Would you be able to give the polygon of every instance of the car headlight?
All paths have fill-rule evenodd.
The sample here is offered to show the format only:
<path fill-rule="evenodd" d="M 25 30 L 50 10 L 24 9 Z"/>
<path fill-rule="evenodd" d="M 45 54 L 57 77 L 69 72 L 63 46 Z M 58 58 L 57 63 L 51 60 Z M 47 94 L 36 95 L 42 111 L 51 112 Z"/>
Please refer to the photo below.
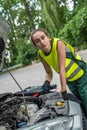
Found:
<path fill-rule="evenodd" d="M 62 117 L 64 118 L 59 118 L 49 121 L 51 122 L 47 121 L 47 123 L 43 123 L 43 124 L 36 127 L 31 130 L 71 130 L 73 125 L 73 117 Z"/>

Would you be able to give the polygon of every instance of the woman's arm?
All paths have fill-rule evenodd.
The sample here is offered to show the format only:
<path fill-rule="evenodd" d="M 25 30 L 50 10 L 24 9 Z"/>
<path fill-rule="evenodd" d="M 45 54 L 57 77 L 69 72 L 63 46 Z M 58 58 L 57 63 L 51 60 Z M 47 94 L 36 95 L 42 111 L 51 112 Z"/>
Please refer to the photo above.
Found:
<path fill-rule="evenodd" d="M 59 68 L 60 78 L 61 88 L 61 92 L 67 91 L 66 90 L 66 82 L 65 69 L 66 56 L 65 45 L 62 41 L 58 41 L 57 52 L 58 52 L 58 56 Z"/>
<path fill-rule="evenodd" d="M 46 72 L 45 81 L 47 80 L 47 81 L 51 82 L 53 75 L 53 73 L 51 67 L 44 61 L 40 55 L 39 54 L 39 58 L 44 67 L 44 68 Z"/>

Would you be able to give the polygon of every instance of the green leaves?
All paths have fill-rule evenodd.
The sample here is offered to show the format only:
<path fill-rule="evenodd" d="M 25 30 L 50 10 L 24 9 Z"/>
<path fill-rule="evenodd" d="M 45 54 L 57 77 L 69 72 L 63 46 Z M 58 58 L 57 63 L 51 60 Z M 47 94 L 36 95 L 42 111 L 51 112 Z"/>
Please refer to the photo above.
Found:
<path fill-rule="evenodd" d="M 29 36 L 32 30 L 35 28 L 41 27 L 47 29 L 51 36 L 53 37 L 53 36 L 57 37 L 59 36 L 65 40 L 69 42 L 74 46 L 79 46 L 79 49 L 86 48 L 87 48 L 87 5 L 87 0 L 70 0 L 73 4 L 73 9 L 72 11 L 68 10 L 68 0 L 30 0 L 5 0 L 1 0 L 0 3 L 0 14 L 9 22 L 11 29 L 10 28 L 9 41 L 9 49 L 11 53 L 11 58 L 12 64 L 20 63 L 27 64 L 31 63 L 31 61 L 37 58 L 37 52 L 32 45 L 33 44 L 28 44 Z"/>
<path fill-rule="evenodd" d="M 87 48 L 87 35 L 86 37 L 87 31 L 87 23 L 86 25 L 87 19 L 87 6 L 84 7 L 80 10 L 78 11 L 77 15 L 74 16 L 72 20 L 70 20 L 60 32 L 59 35 L 61 38 L 65 39 L 69 42 L 70 42 L 71 45 L 76 46 L 80 49 L 84 49 Z"/>
<path fill-rule="evenodd" d="M 22 38 L 21 40 L 17 46 L 18 50 L 18 56 L 16 62 L 18 63 L 22 63 L 23 66 L 31 64 L 32 60 L 36 60 L 37 58 L 37 51 L 33 46 L 33 44 L 29 43 L 29 45 L 27 39 L 24 39 L 24 42 Z"/>

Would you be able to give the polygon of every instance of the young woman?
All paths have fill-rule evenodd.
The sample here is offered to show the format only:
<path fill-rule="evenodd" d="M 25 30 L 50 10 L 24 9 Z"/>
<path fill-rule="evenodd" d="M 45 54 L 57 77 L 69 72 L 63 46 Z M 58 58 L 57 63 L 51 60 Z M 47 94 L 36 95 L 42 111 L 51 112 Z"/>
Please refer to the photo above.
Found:
<path fill-rule="evenodd" d="M 68 98 L 67 94 L 66 85 L 67 84 L 72 93 L 78 97 L 82 102 L 83 107 L 85 111 L 86 117 L 87 115 L 87 66 L 86 64 L 78 54 L 76 54 L 73 47 L 64 41 L 58 38 L 53 38 L 51 39 L 48 34 L 47 31 L 41 28 L 40 29 L 36 29 L 32 31 L 31 36 L 31 40 L 36 48 L 38 49 L 39 56 L 40 60 L 42 63 L 45 69 L 46 73 L 45 81 L 43 85 L 42 86 L 44 91 L 48 91 L 49 89 L 49 85 L 51 81 L 53 76 L 52 69 L 53 68 L 58 74 L 59 72 L 60 78 L 61 88 L 61 92 L 64 99 L 65 100 L 69 99 Z"/>

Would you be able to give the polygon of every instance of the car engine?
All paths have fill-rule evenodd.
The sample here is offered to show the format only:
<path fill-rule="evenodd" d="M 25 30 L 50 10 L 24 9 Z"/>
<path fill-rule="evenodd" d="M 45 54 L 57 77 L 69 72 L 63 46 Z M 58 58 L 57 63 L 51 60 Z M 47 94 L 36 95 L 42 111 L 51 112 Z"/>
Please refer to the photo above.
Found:
<path fill-rule="evenodd" d="M 61 93 L 57 92 L 53 92 L 55 93 L 50 93 L 38 96 L 39 97 L 31 96 L 25 96 L 25 102 L 23 96 L 17 96 L 12 93 L 8 93 L 0 94 L 0 128 L 5 128 L 7 130 L 14 130 L 23 126 L 27 124 L 30 125 L 31 125 L 38 122 L 48 119 L 52 119 L 57 117 L 60 116 L 68 115 L 69 111 L 69 106 L 68 101 L 64 101 L 62 98 Z M 26 102 L 26 104 L 24 103 Z"/>

